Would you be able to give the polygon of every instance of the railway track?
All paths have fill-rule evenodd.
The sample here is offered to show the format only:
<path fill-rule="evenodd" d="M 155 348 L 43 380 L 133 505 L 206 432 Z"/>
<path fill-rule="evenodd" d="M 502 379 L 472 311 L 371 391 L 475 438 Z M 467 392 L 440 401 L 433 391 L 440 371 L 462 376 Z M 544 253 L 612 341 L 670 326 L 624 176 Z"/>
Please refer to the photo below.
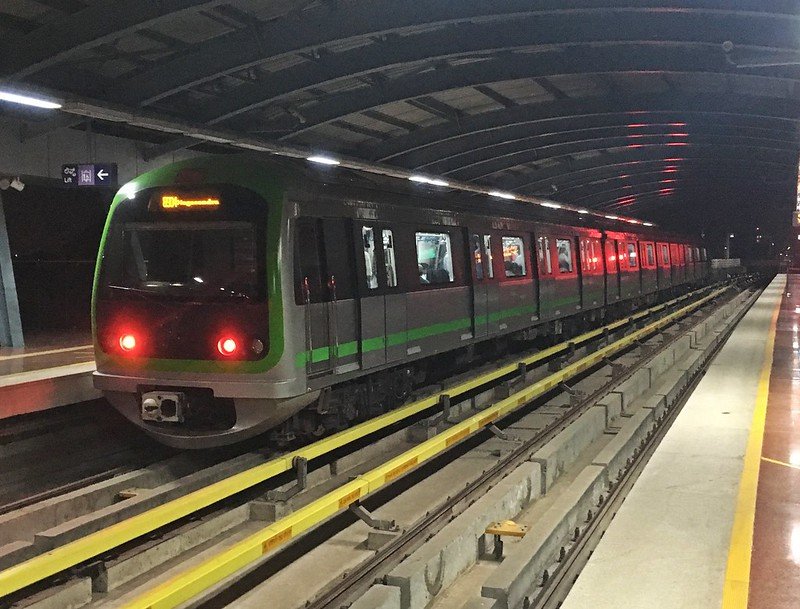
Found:
<path fill-rule="evenodd" d="M 452 385 L 388 414 L 301 449 L 268 460 L 265 453 L 244 455 L 207 476 L 195 476 L 195 485 L 186 486 L 160 505 L 147 509 L 148 501 L 141 501 L 136 509 L 118 511 L 112 519 L 92 519 L 93 526 L 73 528 L 56 550 L 29 557 L 0 572 L 0 591 L 7 604 L 24 598 L 26 605 L 56 603 L 79 590 L 88 591 L 87 603 L 113 596 L 115 568 L 125 563 L 126 556 L 147 554 L 145 546 L 158 547 L 158 539 L 179 539 L 182 529 L 212 528 L 198 547 L 213 540 L 219 514 L 240 514 L 229 520 L 228 529 L 234 529 L 238 518 L 253 511 L 253 500 L 276 522 L 266 527 L 262 520 L 240 535 L 249 548 L 234 546 L 224 555 L 201 565 L 202 576 L 191 569 L 168 584 L 146 594 L 120 599 L 124 606 L 161 607 L 174 606 L 196 595 L 199 588 L 213 588 L 222 580 L 254 561 L 257 565 L 286 546 L 333 515 L 381 489 L 385 484 L 421 475 L 438 453 L 452 451 L 455 456 L 479 440 L 479 432 L 500 418 L 555 390 L 560 384 L 583 375 L 660 329 L 721 295 L 722 289 L 676 299 L 539 353 L 525 356 L 467 379 L 454 379 Z M 310 502 L 286 515 L 280 513 L 289 506 L 286 501 L 263 500 L 267 490 L 288 486 L 293 469 L 319 481 L 292 500 Z M 408 450 L 401 427 L 410 425 L 417 434 L 428 434 L 451 421 L 450 428 Z M 436 424 L 418 427 L 417 421 L 443 409 Z M 377 469 L 366 465 L 380 455 L 392 457 Z M 417 526 L 423 537 L 436 523 Z M 384 438 L 378 446 L 367 444 L 378 436 Z M 120 590 L 134 578 L 118 580 Z M 550 430 L 569 424 L 564 418 Z M 343 483 L 346 472 L 357 477 Z M 487 481 L 503 469 L 499 464 Z M 507 392 L 508 397 L 491 400 Z"/>

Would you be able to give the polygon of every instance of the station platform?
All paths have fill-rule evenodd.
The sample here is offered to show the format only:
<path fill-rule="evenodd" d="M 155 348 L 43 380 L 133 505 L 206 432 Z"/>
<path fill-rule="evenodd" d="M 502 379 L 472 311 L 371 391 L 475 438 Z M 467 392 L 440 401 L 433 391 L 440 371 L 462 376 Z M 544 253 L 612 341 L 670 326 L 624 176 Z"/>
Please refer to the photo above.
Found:
<path fill-rule="evenodd" d="M 800 276 L 779 275 L 760 296 L 712 363 L 626 499 L 563 604 L 561 609 L 652 608 L 664 609 L 763 608 L 796 608 L 800 597 L 800 411 L 800 377 L 798 325 L 800 321 Z"/>
<path fill-rule="evenodd" d="M 95 369 L 93 349 L 90 335 L 66 335 L 34 337 L 24 349 L 0 347 L 0 419 L 36 412 L 100 397 L 100 393 L 92 386 L 92 374 Z"/>

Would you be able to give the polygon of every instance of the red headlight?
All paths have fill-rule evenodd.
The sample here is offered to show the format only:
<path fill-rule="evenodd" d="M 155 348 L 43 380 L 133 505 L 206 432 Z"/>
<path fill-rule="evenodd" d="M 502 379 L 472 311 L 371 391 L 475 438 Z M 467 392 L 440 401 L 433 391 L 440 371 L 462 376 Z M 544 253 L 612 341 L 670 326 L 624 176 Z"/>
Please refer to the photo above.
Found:
<path fill-rule="evenodd" d="M 130 352 L 134 350 L 137 342 L 135 336 L 131 334 L 123 334 L 119 339 L 119 344 L 121 349 L 126 352 Z"/>
<path fill-rule="evenodd" d="M 236 351 L 238 346 L 234 338 L 226 337 L 219 340 L 217 344 L 217 348 L 220 353 L 225 356 L 233 355 Z"/>

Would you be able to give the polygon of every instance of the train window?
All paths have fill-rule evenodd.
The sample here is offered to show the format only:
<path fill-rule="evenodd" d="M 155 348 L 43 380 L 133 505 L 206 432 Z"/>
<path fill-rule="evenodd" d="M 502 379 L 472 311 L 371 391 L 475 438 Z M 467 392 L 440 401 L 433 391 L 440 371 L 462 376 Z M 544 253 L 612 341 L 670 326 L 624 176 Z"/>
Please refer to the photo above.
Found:
<path fill-rule="evenodd" d="M 607 241 L 605 246 L 606 250 L 606 268 L 608 274 L 616 274 L 618 269 L 617 254 L 617 249 L 616 249 L 613 241 Z"/>
<path fill-rule="evenodd" d="M 702 248 L 701 251 L 701 260 L 706 262 L 707 258 L 706 248 Z"/>
<path fill-rule="evenodd" d="M 483 238 L 484 246 L 484 250 L 486 257 L 486 276 L 490 279 L 494 277 L 493 260 L 491 245 L 491 235 L 484 235 Z"/>
<path fill-rule="evenodd" d="M 484 277 L 483 266 L 483 259 L 481 241 L 480 235 L 472 234 L 470 242 L 475 271 L 475 276 L 478 281 L 482 281 Z"/>
<path fill-rule="evenodd" d="M 665 266 L 669 266 L 670 262 L 668 247 L 666 244 L 661 244 L 661 263 Z"/>
<path fill-rule="evenodd" d="M 301 218 L 297 220 L 295 233 L 297 246 L 296 251 L 296 265 L 297 269 L 296 286 L 296 304 L 323 302 L 327 300 L 326 288 L 327 280 L 325 276 L 324 245 L 323 246 L 321 220 L 309 218 Z"/>
<path fill-rule="evenodd" d="M 522 237 L 507 236 L 503 236 L 502 240 L 505 276 L 508 277 L 520 277 L 526 275 L 526 268 L 524 244 Z"/>
<path fill-rule="evenodd" d="M 422 284 L 436 284 L 449 283 L 454 282 L 450 235 L 446 233 L 438 233 L 416 232 L 416 245 L 419 277 Z"/>
<path fill-rule="evenodd" d="M 700 248 L 696 247 L 694 249 L 694 257 L 696 262 L 700 262 L 701 261 L 700 252 Z"/>
<path fill-rule="evenodd" d="M 566 239 L 556 239 L 556 246 L 558 254 L 559 273 L 569 273 L 573 272 L 573 266 L 571 246 L 572 244 L 570 240 Z"/>
<path fill-rule="evenodd" d="M 655 266 L 655 256 L 654 247 L 652 243 L 646 243 L 646 267 L 651 268 Z"/>
<path fill-rule="evenodd" d="M 378 285 L 377 254 L 375 246 L 374 231 L 373 227 L 362 226 L 362 240 L 365 264 L 366 276 L 366 287 L 369 289 L 376 289 Z"/>
<path fill-rule="evenodd" d="M 637 268 L 637 256 L 636 247 L 634 243 L 627 243 L 628 259 L 628 266 L 631 268 Z"/>
<path fill-rule="evenodd" d="M 586 251 L 587 245 L 585 241 L 581 239 L 579 241 L 580 247 L 581 267 L 582 271 L 588 271 L 587 258 L 587 253 Z"/>
<path fill-rule="evenodd" d="M 589 246 L 590 252 L 589 252 L 591 267 L 590 265 L 591 270 L 596 271 L 600 268 L 600 260 L 598 255 L 601 249 L 599 241 L 593 239 L 589 241 Z"/>
<path fill-rule="evenodd" d="M 538 244 L 538 258 L 539 260 L 541 273 L 547 275 L 552 274 L 551 256 L 548 237 L 539 237 L 537 242 Z"/>
<path fill-rule="evenodd" d="M 395 256 L 393 232 L 389 229 L 383 229 L 382 234 L 384 259 L 386 274 L 386 283 L 387 287 L 397 287 L 397 274 Z"/>
<path fill-rule="evenodd" d="M 688 246 L 686 246 L 687 258 L 687 262 L 692 263 L 693 261 L 693 255 L 692 248 Z"/>

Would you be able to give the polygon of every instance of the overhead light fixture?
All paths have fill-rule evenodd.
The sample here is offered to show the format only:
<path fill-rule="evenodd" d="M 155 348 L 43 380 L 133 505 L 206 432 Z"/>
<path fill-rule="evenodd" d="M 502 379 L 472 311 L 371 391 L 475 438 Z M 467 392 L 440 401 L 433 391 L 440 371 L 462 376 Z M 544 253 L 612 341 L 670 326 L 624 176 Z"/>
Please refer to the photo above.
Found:
<path fill-rule="evenodd" d="M 337 166 L 341 164 L 340 161 L 331 157 L 323 155 L 314 155 L 307 157 L 307 160 L 314 163 L 331 166 Z"/>
<path fill-rule="evenodd" d="M 9 186 L 14 189 L 20 192 L 24 190 L 25 186 L 25 183 L 21 181 L 22 180 L 18 177 L 14 178 L 10 182 Z"/>
<path fill-rule="evenodd" d="M 554 209 L 562 209 L 563 206 L 559 204 L 555 203 L 547 202 L 541 202 L 540 205 L 546 207 Z"/>
<path fill-rule="evenodd" d="M 495 197 L 508 200 L 516 200 L 517 198 L 516 196 L 510 193 L 499 191 L 489 191 L 489 196 Z"/>
<path fill-rule="evenodd" d="M 653 225 L 653 223 L 647 222 L 643 222 L 643 226 L 650 227 L 654 226 Z"/>
<path fill-rule="evenodd" d="M 611 220 L 618 220 L 619 218 L 618 216 L 612 215 L 605 215 L 604 217 Z"/>
<path fill-rule="evenodd" d="M 45 109 L 58 109 L 62 107 L 62 104 L 35 97 L 13 93 L 9 91 L 0 90 L 0 100 L 23 105 Z"/>
<path fill-rule="evenodd" d="M 445 187 L 449 186 L 449 183 L 443 180 L 434 178 L 429 178 L 424 176 L 416 175 L 411 175 L 408 179 L 413 182 Z"/>
<path fill-rule="evenodd" d="M 576 213 L 583 214 L 588 214 L 590 213 L 589 210 L 585 209 L 581 209 Z"/>

